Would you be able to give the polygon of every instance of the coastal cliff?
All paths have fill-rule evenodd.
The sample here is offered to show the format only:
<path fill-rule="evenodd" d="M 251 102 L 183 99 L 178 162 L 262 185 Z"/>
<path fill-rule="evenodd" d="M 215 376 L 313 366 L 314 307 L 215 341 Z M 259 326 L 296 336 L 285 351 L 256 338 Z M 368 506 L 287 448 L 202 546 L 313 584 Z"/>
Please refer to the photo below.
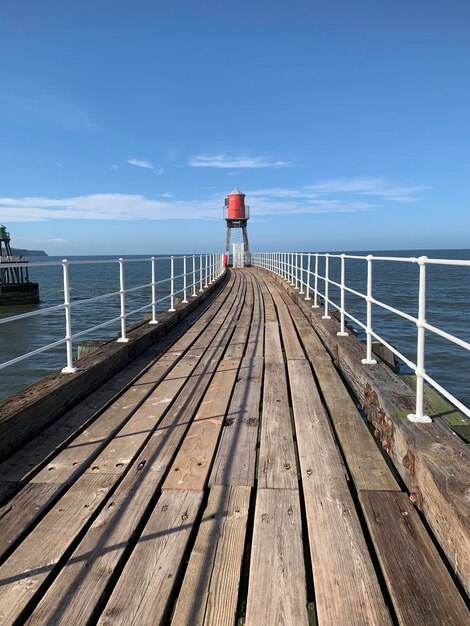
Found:
<path fill-rule="evenodd" d="M 12 248 L 12 255 L 14 256 L 18 256 L 22 255 L 28 257 L 47 257 L 48 255 L 45 251 L 41 250 L 31 250 L 16 248 Z"/>

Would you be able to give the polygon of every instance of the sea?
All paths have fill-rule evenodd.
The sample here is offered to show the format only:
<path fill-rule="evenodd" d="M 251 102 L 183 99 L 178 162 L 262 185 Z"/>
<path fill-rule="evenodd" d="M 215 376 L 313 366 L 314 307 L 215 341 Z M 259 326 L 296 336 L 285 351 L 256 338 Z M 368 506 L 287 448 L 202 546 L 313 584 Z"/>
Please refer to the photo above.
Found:
<path fill-rule="evenodd" d="M 72 332 L 77 333 L 120 315 L 119 295 L 104 300 L 87 302 L 90 298 L 119 290 L 119 267 L 116 257 L 70 257 L 70 291 L 72 306 Z M 426 316 L 427 322 L 470 343 L 470 267 L 428 265 L 427 272 Z M 465 405 L 470 407 L 470 352 L 428 331 L 426 335 L 426 372 Z M 59 310 L 0 325 L 0 364 L 64 337 L 64 310 Z M 419 265 L 410 263 L 373 261 L 373 295 L 377 300 L 417 317 Z M 0 398 L 5 398 L 65 365 L 65 346 L 61 345 L 0 370 Z M 40 305 L 0 307 L 0 318 L 50 307 L 63 303 L 63 279 L 61 265 L 34 266 L 35 262 L 61 261 L 60 257 L 30 258 L 30 279 L 40 284 Z M 416 324 L 377 306 L 373 306 L 373 330 L 411 361 L 416 363 Z M 416 250 L 356 251 L 347 254 L 404 257 L 427 256 L 431 259 L 470 259 L 470 249 Z M 139 257 L 125 256 L 125 289 L 151 284 L 151 263 Z M 367 265 L 365 260 L 347 259 L 346 264 L 346 285 L 362 293 L 366 293 Z M 118 338 L 119 320 L 114 325 L 91 332 L 75 340 L 74 357 L 79 344 L 91 339 L 112 340 Z M 151 303 L 151 287 L 147 286 L 126 295 L 126 310 L 131 311 Z M 366 303 L 356 295 L 346 293 L 345 309 L 365 324 L 366 316 Z M 170 258 L 156 256 L 157 282 L 170 277 Z M 340 259 L 330 258 L 329 278 L 339 283 Z M 157 286 L 157 300 L 169 295 L 169 281 Z M 339 289 L 330 285 L 329 298 L 339 304 Z M 144 311 L 129 316 L 129 325 L 143 319 Z M 182 273 L 182 259 L 175 258 L 175 276 Z M 169 309 L 169 299 L 158 303 L 158 312 Z M 112 262 L 99 264 L 77 263 L 94 260 Z M 182 277 L 175 280 L 176 290 L 182 289 Z M 320 260 L 319 274 L 324 274 L 324 259 Z M 412 373 L 402 362 L 400 372 Z M 359 337 L 364 338 L 364 331 L 356 327 Z M 188 269 L 191 269 L 192 255 L 188 255 Z M 323 281 L 319 280 L 319 290 L 323 294 Z M 314 258 L 310 265 L 313 272 Z M 307 256 L 303 266 L 307 268 Z"/>

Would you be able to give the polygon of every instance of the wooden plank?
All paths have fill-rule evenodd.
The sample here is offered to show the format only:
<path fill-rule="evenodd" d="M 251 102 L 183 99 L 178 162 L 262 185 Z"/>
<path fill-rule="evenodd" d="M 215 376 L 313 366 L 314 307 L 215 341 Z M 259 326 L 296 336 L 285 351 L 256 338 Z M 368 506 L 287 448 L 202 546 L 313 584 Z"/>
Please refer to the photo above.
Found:
<path fill-rule="evenodd" d="M 245 359 L 263 357 L 264 349 L 264 309 L 258 282 L 254 281 L 254 290 L 253 313 L 249 335 L 248 342 L 245 353 Z"/>
<path fill-rule="evenodd" d="M 137 625 L 148 624 L 159 625 L 166 618 L 171 607 L 171 596 L 183 563 L 183 556 L 198 512 L 202 502 L 203 494 L 196 492 L 174 491 L 165 491 L 160 498 L 135 547 L 98 622 L 99 626 Z"/>
<path fill-rule="evenodd" d="M 242 311 L 236 323 L 236 327 L 224 357 L 227 359 L 242 359 L 244 355 L 253 313 L 253 285 L 251 279 L 247 281 L 247 286 L 245 298 Z M 250 278 L 249 276 L 245 276 L 245 279 Z"/>
<path fill-rule="evenodd" d="M 259 488 L 298 489 L 297 470 L 293 439 L 285 366 L 277 363 L 267 363 L 265 367 L 263 393 L 263 402 L 258 470 L 258 480 Z"/>
<path fill-rule="evenodd" d="M 414 507 L 405 493 L 387 492 L 362 492 L 359 497 L 399 623 L 405 626 L 411 624 L 415 626 L 459 626 L 470 623 L 470 614 L 463 600 L 422 523 Z"/>
<path fill-rule="evenodd" d="M 223 360 L 215 374 L 193 421 L 164 483 L 162 489 L 179 489 L 200 491 L 204 490 L 215 450 L 238 372 L 239 362 L 232 360 Z"/>
<path fill-rule="evenodd" d="M 216 486 L 210 490 L 208 502 L 201 521 L 172 619 L 172 626 L 229 626 L 234 624 L 236 612 L 250 498 L 251 488 L 241 486 Z"/>
<path fill-rule="evenodd" d="M 284 358 L 280 338 L 279 326 L 277 322 L 265 322 L 265 363 L 273 363 L 284 364 Z"/>
<path fill-rule="evenodd" d="M 324 356 L 326 352 L 325 347 L 302 311 L 285 290 L 278 284 L 275 285 L 288 309 L 301 337 L 302 343 L 307 354 L 312 358 L 316 356 Z M 309 305 L 305 303 L 307 307 Z"/>
<path fill-rule="evenodd" d="M 402 491 L 393 475 L 377 445 L 363 420 L 328 355 L 325 359 L 316 358 L 314 368 L 320 387 L 350 473 L 358 491 L 365 490 L 383 490 Z"/>
<path fill-rule="evenodd" d="M 278 319 L 276 311 L 273 300 L 264 282 L 257 276 L 259 287 L 261 291 L 264 308 L 264 312 L 265 318 L 266 323 L 273 322 L 277 323 Z"/>
<path fill-rule="evenodd" d="M 240 369 L 226 420 L 209 482 L 210 486 L 217 485 L 238 485 L 253 486 L 256 460 L 256 449 L 258 433 L 263 365 L 262 359 L 257 357 L 244 360 Z"/>
<path fill-rule="evenodd" d="M 270 489 L 259 489 L 257 493 L 250 567 L 246 620 L 246 626 L 299 626 L 308 626 L 306 587 L 306 580 L 302 542 L 300 506 L 297 492 L 292 490 Z"/>
<path fill-rule="evenodd" d="M 283 300 L 280 296 L 275 287 L 268 281 L 267 286 L 271 293 L 276 306 L 279 318 L 279 324 L 282 330 L 282 337 L 286 359 L 290 360 L 295 359 L 305 359 L 305 355 L 297 335 L 295 328 L 288 310 Z"/>
<path fill-rule="evenodd" d="M 90 517 L 101 505 L 108 494 L 114 478 L 106 475 L 87 475 L 81 477 L 80 481 L 74 484 L 61 500 L 15 550 L 0 568 L 0 623 L 5 625 L 14 623 L 22 614 L 25 608 L 33 597 L 44 585 L 47 579 L 62 558 L 65 551 L 76 538 Z"/>
<path fill-rule="evenodd" d="M 309 363 L 301 360 L 289 360 L 288 365 L 303 491 L 305 503 L 315 590 L 317 612 L 319 623 L 325 626 L 362 626 L 366 624 L 382 625 L 390 624 L 390 620 L 351 495 L 349 491 L 330 425 L 313 378 Z"/>

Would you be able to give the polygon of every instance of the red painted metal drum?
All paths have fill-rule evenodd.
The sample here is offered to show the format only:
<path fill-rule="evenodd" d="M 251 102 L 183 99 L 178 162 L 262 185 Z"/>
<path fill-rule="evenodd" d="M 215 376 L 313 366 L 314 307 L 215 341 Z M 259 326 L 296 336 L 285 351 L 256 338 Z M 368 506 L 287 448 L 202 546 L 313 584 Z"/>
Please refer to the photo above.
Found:
<path fill-rule="evenodd" d="M 236 189 L 228 195 L 227 219 L 231 219 L 235 220 L 246 219 L 245 204 L 245 194 L 241 193 Z"/>

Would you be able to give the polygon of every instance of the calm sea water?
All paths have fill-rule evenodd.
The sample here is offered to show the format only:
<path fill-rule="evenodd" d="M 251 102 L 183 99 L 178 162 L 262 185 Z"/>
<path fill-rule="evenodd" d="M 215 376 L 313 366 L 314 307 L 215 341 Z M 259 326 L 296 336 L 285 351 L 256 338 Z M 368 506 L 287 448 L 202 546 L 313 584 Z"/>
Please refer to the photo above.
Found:
<path fill-rule="evenodd" d="M 427 320 L 432 324 L 470 342 L 470 267 L 429 266 L 427 270 Z M 62 338 L 64 334 L 64 312 L 61 311 L 0 325 L 0 363 Z M 451 343 L 428 332 L 426 336 L 426 371 L 465 404 L 470 407 L 470 391 L 469 378 L 470 354 Z M 373 289 L 374 296 L 387 304 L 416 316 L 418 307 L 418 268 L 417 264 L 374 262 Z M 64 366 L 65 347 L 61 346 L 0 371 L 0 397 L 4 397 Z M 110 264 L 70 266 L 70 286 L 72 302 L 119 290 L 119 265 L 115 262 Z M 378 307 L 373 306 L 373 329 L 412 361 L 416 362 L 416 325 Z M 34 307 L 0 307 L 0 317 L 60 304 L 63 300 L 62 268 L 49 267 L 31 267 L 30 278 L 40 283 L 41 304 Z M 73 307 L 73 332 L 75 333 L 119 315 L 119 296 L 110 299 Z M 379 251 L 377 255 L 402 257 L 426 255 L 431 258 L 470 259 L 470 250 L 414 250 L 410 251 Z M 150 262 L 126 262 L 125 271 L 126 289 L 151 282 Z M 346 260 L 346 285 L 365 293 L 366 289 L 366 261 Z M 148 287 L 127 296 L 126 309 L 131 310 L 150 303 L 151 291 Z M 346 309 L 363 322 L 366 317 L 365 302 L 350 294 L 346 294 Z M 88 339 L 114 339 L 119 331 L 119 323 L 75 340 L 77 344 Z M 170 260 L 160 258 L 157 262 L 157 280 L 169 277 Z M 339 282 L 340 259 L 330 259 L 330 277 Z M 157 299 L 168 294 L 168 284 L 158 286 Z M 339 303 L 339 289 L 330 286 L 330 298 Z M 175 260 L 175 274 L 182 273 L 182 260 Z M 141 312 L 129 318 L 129 323 L 136 322 L 144 316 Z M 168 300 L 158 306 L 161 312 L 169 307 Z M 70 257 L 70 260 L 86 260 L 92 257 Z M 183 286 L 180 278 L 177 282 L 177 289 Z M 320 266 L 320 274 L 324 273 L 323 260 Z M 101 260 L 114 257 L 96 257 Z"/>

